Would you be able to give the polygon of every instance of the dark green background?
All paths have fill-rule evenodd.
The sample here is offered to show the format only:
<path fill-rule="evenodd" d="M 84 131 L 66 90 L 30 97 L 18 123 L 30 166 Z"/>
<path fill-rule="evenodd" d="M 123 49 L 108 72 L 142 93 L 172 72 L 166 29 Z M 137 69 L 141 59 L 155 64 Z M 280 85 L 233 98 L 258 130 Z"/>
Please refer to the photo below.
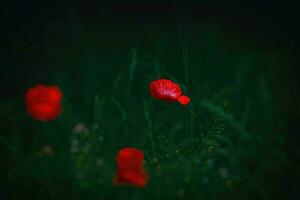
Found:
<path fill-rule="evenodd" d="M 225 2 L 215 0 L 183 3 L 167 1 L 138 2 L 112 1 L 108 3 L 93 1 L 82 3 L 58 1 L 11 1 L 1 7 L 1 52 L 0 165 L 0 199 L 215 199 L 299 199 L 298 187 L 299 177 L 299 116 L 300 112 L 298 80 L 299 70 L 299 37 L 297 5 L 290 1 L 284 3 L 280 2 L 254 1 L 242 3 L 235 1 Z M 27 89 L 39 83 L 59 86 L 64 94 L 63 102 L 64 112 L 57 120 L 45 123 L 36 121 L 27 115 L 24 104 L 24 95 Z M 142 149 L 145 154 L 145 167 L 150 176 L 149 184 L 143 189 L 128 186 L 113 186 L 112 181 L 115 171 L 115 156 L 119 148 L 132 146 Z M 179 83 L 187 95 L 191 97 L 191 104 L 185 107 L 154 100 L 149 94 L 148 84 L 156 78 L 169 78 Z M 45 146 L 51 146 L 52 152 L 44 152 Z"/>

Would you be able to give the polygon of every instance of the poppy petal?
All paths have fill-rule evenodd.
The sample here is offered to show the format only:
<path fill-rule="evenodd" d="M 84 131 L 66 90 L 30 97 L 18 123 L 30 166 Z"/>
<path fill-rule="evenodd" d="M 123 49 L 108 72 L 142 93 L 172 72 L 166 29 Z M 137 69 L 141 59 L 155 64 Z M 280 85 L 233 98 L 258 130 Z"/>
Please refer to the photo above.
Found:
<path fill-rule="evenodd" d="M 115 178 L 113 179 L 113 183 L 117 185 L 124 184 L 128 184 L 133 185 L 139 187 L 145 187 L 148 181 L 148 175 L 144 168 L 143 167 L 144 154 L 141 150 L 131 147 L 126 147 L 128 148 L 124 148 L 119 151 L 116 157 L 117 166 L 117 170 Z"/>
<path fill-rule="evenodd" d="M 62 110 L 61 100 L 62 98 L 62 93 L 58 87 L 54 86 L 50 86 L 48 87 L 42 84 L 39 84 L 34 87 L 29 89 L 26 94 L 25 98 L 26 102 L 26 108 L 29 115 L 36 120 L 43 121 L 47 121 L 52 120 L 56 118 L 61 114 Z"/>
<path fill-rule="evenodd" d="M 177 101 L 181 104 L 183 105 L 187 105 L 190 101 L 190 98 L 186 96 L 182 95 L 182 91 L 179 85 L 170 80 L 166 79 L 157 79 L 159 80 L 155 80 L 150 83 L 150 94 L 156 99 L 171 102 Z"/>
<path fill-rule="evenodd" d="M 177 99 L 180 104 L 185 105 L 189 104 L 190 100 L 191 99 L 187 96 L 183 95 L 178 98 Z"/>

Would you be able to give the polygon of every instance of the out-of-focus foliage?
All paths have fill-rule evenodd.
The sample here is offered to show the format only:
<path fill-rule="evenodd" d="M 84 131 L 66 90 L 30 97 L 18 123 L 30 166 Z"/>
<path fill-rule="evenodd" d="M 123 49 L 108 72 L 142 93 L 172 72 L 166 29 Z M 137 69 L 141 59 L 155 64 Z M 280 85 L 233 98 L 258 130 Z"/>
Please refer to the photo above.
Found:
<path fill-rule="evenodd" d="M 29 54 L 33 64 L 29 70 L 49 73 L 32 75 L 30 79 L 20 87 L 24 89 L 45 78 L 46 83 L 58 85 L 64 93 L 64 111 L 61 117 L 53 122 L 43 123 L 32 120 L 25 112 L 23 94 L 21 90 L 18 98 L 1 101 L 0 115 L 1 185 L 4 198 L 25 199 L 225 199 L 272 199 L 284 197 L 282 182 L 284 167 L 288 161 L 287 155 L 283 150 L 285 138 L 280 131 L 285 122 L 281 117 L 273 91 L 273 83 L 282 62 L 280 50 L 265 52 L 230 33 L 214 22 L 203 24 L 200 30 L 191 24 L 188 31 L 174 31 L 176 27 L 155 26 L 150 34 L 153 42 L 150 47 L 140 45 L 140 32 L 122 27 L 114 32 L 114 28 L 104 33 L 101 28 L 82 27 L 85 21 L 70 22 L 76 29 L 76 33 L 65 25 L 65 32 L 59 32 L 55 27 L 58 23 L 50 21 L 45 29 L 45 60 L 37 62 L 34 54 Z M 150 183 L 143 189 L 127 186 L 118 187 L 111 184 L 115 171 L 115 156 L 119 148 L 132 146 L 142 149 L 145 153 L 145 167 L 150 176 Z M 148 86 L 151 80 L 162 77 L 172 79 L 181 85 L 185 93 L 191 97 L 191 104 L 185 107 L 157 101 L 150 97 Z M 128 41 L 115 40 L 118 36 L 117 31 L 123 31 L 132 36 L 137 35 Z M 38 64 L 45 65 L 47 70 L 39 69 Z M 67 32 L 76 34 L 72 38 Z M 21 65 L 21 61 L 16 61 L 16 65 Z"/>

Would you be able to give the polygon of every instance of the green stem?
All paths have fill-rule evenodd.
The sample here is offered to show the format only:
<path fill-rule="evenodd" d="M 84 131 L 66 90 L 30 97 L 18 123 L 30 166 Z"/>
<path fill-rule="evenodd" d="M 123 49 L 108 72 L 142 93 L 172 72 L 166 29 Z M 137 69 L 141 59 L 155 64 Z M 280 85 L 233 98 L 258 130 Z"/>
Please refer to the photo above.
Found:
<path fill-rule="evenodd" d="M 134 76 L 135 71 L 137 63 L 137 50 L 133 48 L 131 50 L 131 62 L 129 66 L 129 86 L 128 84 L 129 91 L 130 91 L 132 83 Z"/>
<path fill-rule="evenodd" d="M 185 3 L 184 9 L 184 13 L 183 32 L 181 41 L 181 45 L 183 57 L 183 63 L 184 67 L 185 79 L 186 87 L 189 88 L 189 66 L 188 49 L 188 32 L 187 27 L 188 29 L 187 23 L 186 6 L 186 4 Z"/>
<path fill-rule="evenodd" d="M 148 131 L 149 137 L 151 141 L 152 150 L 153 154 L 156 154 L 155 145 L 153 135 L 153 130 L 152 132 L 153 128 L 152 121 L 149 114 L 148 107 L 145 100 L 144 101 L 144 114 L 148 124 Z"/>

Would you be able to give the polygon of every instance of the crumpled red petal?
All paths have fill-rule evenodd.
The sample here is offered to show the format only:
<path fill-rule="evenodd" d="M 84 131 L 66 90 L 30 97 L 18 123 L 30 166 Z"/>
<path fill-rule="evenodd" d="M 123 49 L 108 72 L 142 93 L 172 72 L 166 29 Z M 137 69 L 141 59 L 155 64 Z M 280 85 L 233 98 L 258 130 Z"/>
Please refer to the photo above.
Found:
<path fill-rule="evenodd" d="M 148 182 L 149 177 L 148 174 L 143 167 L 144 153 L 140 150 L 132 147 L 129 147 L 121 149 L 116 157 L 117 167 L 117 172 L 113 181 L 114 184 L 118 185 L 127 184 L 132 185 L 138 187 L 145 187 Z"/>
<path fill-rule="evenodd" d="M 185 105 L 189 104 L 190 100 L 190 98 L 184 95 L 182 95 L 182 91 L 178 84 L 174 83 L 173 81 L 166 79 L 159 79 L 151 82 L 149 88 L 150 86 L 150 94 L 156 99 L 165 101 L 172 102 L 178 101 L 180 104 Z"/>

